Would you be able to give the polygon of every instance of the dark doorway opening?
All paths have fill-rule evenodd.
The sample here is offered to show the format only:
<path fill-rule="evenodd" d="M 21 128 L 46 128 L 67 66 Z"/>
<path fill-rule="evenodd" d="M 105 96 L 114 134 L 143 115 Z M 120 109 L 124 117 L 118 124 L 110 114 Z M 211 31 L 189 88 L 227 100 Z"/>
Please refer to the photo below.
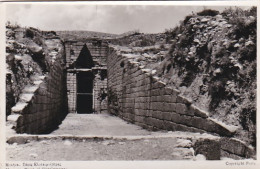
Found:
<path fill-rule="evenodd" d="M 94 64 L 91 54 L 86 45 L 84 45 L 79 55 L 79 56 L 76 61 L 76 68 L 87 68 L 91 69 L 94 65 Z"/>
<path fill-rule="evenodd" d="M 77 113 L 82 114 L 88 114 L 93 113 L 93 81 L 94 77 L 91 69 L 94 65 L 94 63 L 90 52 L 85 44 L 82 49 L 75 63 L 76 69 L 81 69 L 77 74 Z"/>
<path fill-rule="evenodd" d="M 82 114 L 88 114 L 93 113 L 93 80 L 94 78 L 92 72 L 88 71 L 90 72 L 78 72 L 77 75 L 77 113 Z"/>

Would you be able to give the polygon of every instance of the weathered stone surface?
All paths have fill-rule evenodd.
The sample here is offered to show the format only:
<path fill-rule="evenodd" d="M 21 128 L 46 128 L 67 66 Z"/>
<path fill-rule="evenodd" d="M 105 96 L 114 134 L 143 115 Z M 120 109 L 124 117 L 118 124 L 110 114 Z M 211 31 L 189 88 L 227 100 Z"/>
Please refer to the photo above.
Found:
<path fill-rule="evenodd" d="M 222 137 L 220 141 L 221 147 L 221 149 L 232 154 L 238 155 L 238 156 L 247 158 L 254 157 L 256 154 L 255 150 L 253 148 L 249 147 L 244 143 L 241 141 L 235 139 Z"/>
<path fill-rule="evenodd" d="M 203 118 L 207 118 L 208 116 L 208 112 L 202 110 L 193 105 L 191 105 L 190 108 L 190 112 L 196 116 L 202 117 Z"/>
<path fill-rule="evenodd" d="M 164 88 L 165 86 L 166 85 L 162 82 L 158 81 L 152 84 L 152 85 L 154 89 L 160 88 Z"/>
<path fill-rule="evenodd" d="M 186 98 L 183 96 L 178 95 L 176 101 L 178 103 L 182 103 L 187 105 L 191 105 L 192 101 L 190 99 Z"/>
<path fill-rule="evenodd" d="M 177 103 L 176 106 L 176 113 L 181 114 L 187 114 L 187 106 L 185 104 L 181 103 Z"/>
<path fill-rule="evenodd" d="M 143 123 L 145 118 L 144 116 L 135 116 L 135 121 L 140 122 L 138 123 Z"/>
<path fill-rule="evenodd" d="M 171 88 L 167 87 L 166 87 L 162 90 L 164 90 L 164 94 L 167 95 L 171 95 L 173 92 Z"/>
<path fill-rule="evenodd" d="M 200 140 L 196 141 L 193 147 L 194 151 L 195 151 L 195 155 L 199 154 L 203 154 L 206 158 L 208 160 L 220 160 L 220 143 L 218 141 L 214 140 L 206 139 L 202 139 L 204 140 Z"/>
<path fill-rule="evenodd" d="M 164 106 L 163 111 L 166 112 L 172 112 L 173 110 L 171 104 L 172 103 L 168 103 L 164 104 Z"/>
<path fill-rule="evenodd" d="M 171 121 L 172 117 L 172 113 L 168 112 L 162 112 L 162 119 L 164 120 Z"/>
<path fill-rule="evenodd" d="M 162 112 L 160 111 L 153 111 L 152 113 L 152 117 L 158 119 L 163 119 L 162 114 Z"/>

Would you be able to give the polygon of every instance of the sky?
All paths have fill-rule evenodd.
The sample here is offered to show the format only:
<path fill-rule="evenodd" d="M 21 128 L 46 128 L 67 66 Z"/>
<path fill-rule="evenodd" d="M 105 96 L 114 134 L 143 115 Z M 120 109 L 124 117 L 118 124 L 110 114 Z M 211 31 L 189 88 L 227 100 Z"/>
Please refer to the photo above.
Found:
<path fill-rule="evenodd" d="M 75 4 L 23 4 L 8 4 L 6 10 L 6 18 L 13 23 L 17 23 L 22 26 L 33 27 L 43 30 L 83 30 L 119 34 L 130 31 L 135 30 L 145 33 L 156 33 L 163 32 L 167 29 L 174 27 L 189 14 L 200 11 L 206 8 L 211 9 L 222 10 L 229 7 L 214 7 L 192 6 L 182 6 L 136 5 L 109 5 L 79 4 L 75 5 Z"/>

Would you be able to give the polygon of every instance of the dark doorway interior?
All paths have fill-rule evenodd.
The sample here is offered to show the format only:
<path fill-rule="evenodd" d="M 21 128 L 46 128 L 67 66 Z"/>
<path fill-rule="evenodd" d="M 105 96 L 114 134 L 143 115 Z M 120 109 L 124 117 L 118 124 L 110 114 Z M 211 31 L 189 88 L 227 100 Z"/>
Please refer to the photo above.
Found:
<path fill-rule="evenodd" d="M 94 65 L 94 64 L 91 54 L 86 45 L 84 45 L 79 55 L 79 56 L 76 61 L 76 68 L 86 68 L 91 69 Z"/>
<path fill-rule="evenodd" d="M 93 113 L 93 79 L 94 79 L 92 71 L 90 70 L 94 65 L 94 63 L 90 52 L 85 44 L 82 49 L 80 53 L 78 59 L 77 57 L 76 63 L 75 65 L 77 69 L 84 69 L 77 73 L 77 113 L 82 114 L 88 114 Z"/>
<path fill-rule="evenodd" d="M 92 72 L 88 71 L 90 72 L 78 72 L 77 77 L 77 113 L 82 114 L 88 114 L 93 113 L 93 108 L 92 110 L 93 104 L 93 76 Z"/>

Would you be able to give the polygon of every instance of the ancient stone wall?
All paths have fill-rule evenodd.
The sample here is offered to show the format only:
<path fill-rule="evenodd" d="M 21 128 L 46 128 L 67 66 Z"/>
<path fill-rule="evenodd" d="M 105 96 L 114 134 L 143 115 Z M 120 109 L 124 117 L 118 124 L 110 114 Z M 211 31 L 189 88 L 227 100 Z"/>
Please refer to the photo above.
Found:
<path fill-rule="evenodd" d="M 107 82 L 107 78 L 103 79 L 99 74 L 95 77 L 94 81 L 94 85 L 93 89 L 94 95 L 93 97 L 94 101 L 94 110 L 99 113 L 103 111 L 107 110 Z"/>
<path fill-rule="evenodd" d="M 128 58 L 130 54 L 121 54 L 110 47 L 110 54 L 108 58 L 108 108 L 110 113 L 117 115 L 127 121 L 134 123 L 147 129 L 154 130 L 160 129 L 174 131 L 182 131 L 199 132 L 201 133 L 208 132 L 226 136 L 231 136 L 233 133 L 233 129 L 226 127 L 220 123 L 208 117 L 207 113 L 194 106 L 189 100 L 180 95 L 178 90 L 166 87 L 164 83 L 160 81 L 158 77 L 153 77 L 151 69 L 143 69 L 139 67 L 137 62 L 131 62 Z"/>
<path fill-rule="evenodd" d="M 75 112 L 76 110 L 76 105 L 75 107 L 76 103 L 76 77 L 75 73 L 67 73 L 67 86 L 68 104 L 69 112 Z"/>
<path fill-rule="evenodd" d="M 16 104 L 12 109 L 12 114 L 7 117 L 7 125 L 10 126 L 10 123 L 17 133 L 27 133 L 32 134 L 47 133 L 51 131 L 57 127 L 62 121 L 65 117 L 67 113 L 66 84 L 65 86 L 66 81 L 64 68 L 65 60 L 64 56 L 64 51 L 62 50 L 55 55 L 56 59 L 50 66 L 50 70 L 47 74 L 43 76 L 35 77 L 33 84 L 28 85 L 22 90 L 19 101 Z"/>

